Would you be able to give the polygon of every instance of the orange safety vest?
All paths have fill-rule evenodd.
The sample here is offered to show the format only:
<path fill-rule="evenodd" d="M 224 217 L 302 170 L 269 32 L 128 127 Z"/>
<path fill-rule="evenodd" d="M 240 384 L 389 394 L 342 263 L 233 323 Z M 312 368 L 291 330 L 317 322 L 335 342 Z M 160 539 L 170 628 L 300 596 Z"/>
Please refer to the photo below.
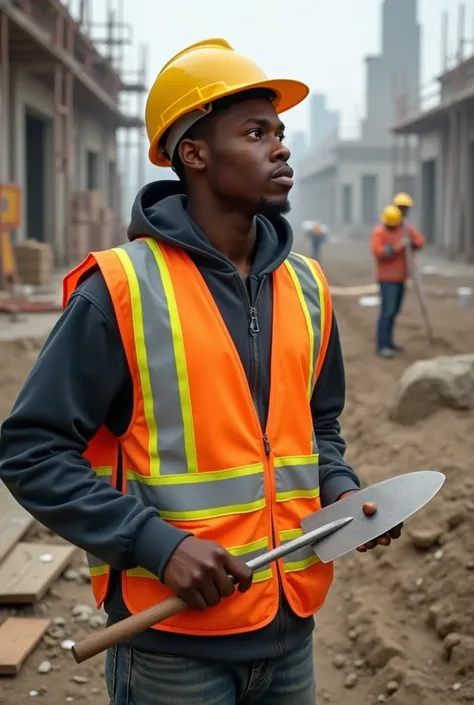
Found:
<path fill-rule="evenodd" d="M 245 561 L 301 534 L 300 520 L 320 509 L 317 447 L 309 402 L 326 353 L 332 320 L 331 296 L 318 264 L 293 252 L 273 274 L 273 320 L 270 399 L 267 429 L 263 435 L 242 363 L 217 306 L 197 267 L 185 252 L 145 237 L 116 248 L 91 254 L 64 280 L 64 306 L 86 272 L 98 264 L 110 293 L 133 382 L 134 403 L 130 427 L 119 439 L 103 426 L 84 453 L 97 475 L 117 486 L 117 460 L 120 452 L 122 460 L 121 492 L 135 494 L 145 505 L 155 507 L 162 519 L 201 538 L 215 541 Z M 293 611 L 302 618 L 312 615 L 322 606 L 333 578 L 333 564 L 322 564 L 308 547 L 255 574 L 252 587 L 246 594 L 237 593 L 205 612 L 187 611 L 155 626 L 160 630 L 192 635 L 228 635 L 264 628 L 275 616 L 279 605 L 279 573 L 286 597 Z M 122 572 L 122 594 L 128 610 L 133 614 L 171 597 L 172 591 L 155 576 L 139 566 Z M 108 592 L 110 567 L 89 555 L 92 588 L 99 608 Z"/>

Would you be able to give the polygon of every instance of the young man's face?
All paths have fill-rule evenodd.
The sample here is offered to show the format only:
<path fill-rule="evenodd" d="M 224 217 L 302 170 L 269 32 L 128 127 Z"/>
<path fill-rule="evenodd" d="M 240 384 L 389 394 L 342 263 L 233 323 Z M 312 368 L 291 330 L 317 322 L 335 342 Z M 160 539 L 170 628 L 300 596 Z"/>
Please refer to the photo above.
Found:
<path fill-rule="evenodd" d="M 290 151 L 283 143 L 284 126 L 270 101 L 263 99 L 248 99 L 240 103 L 236 103 L 217 116 L 212 127 L 211 135 L 204 145 L 205 172 L 209 186 L 220 199 L 241 208 L 246 212 L 265 213 L 286 213 L 289 209 L 288 195 L 293 185 L 293 170 L 287 164 L 290 157 Z"/>

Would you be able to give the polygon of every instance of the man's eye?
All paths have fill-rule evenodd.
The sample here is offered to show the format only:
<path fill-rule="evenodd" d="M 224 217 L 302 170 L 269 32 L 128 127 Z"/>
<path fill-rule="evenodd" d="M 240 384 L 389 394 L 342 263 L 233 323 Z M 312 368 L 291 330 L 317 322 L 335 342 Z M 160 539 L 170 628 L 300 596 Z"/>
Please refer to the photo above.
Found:
<path fill-rule="evenodd" d="M 257 139 L 261 137 L 262 135 L 262 131 L 260 128 L 256 128 L 252 130 L 248 133 L 248 134 L 256 137 Z"/>
<path fill-rule="evenodd" d="M 280 142 L 283 142 L 285 139 L 285 135 L 286 134 L 282 133 L 278 135 L 278 138 Z"/>

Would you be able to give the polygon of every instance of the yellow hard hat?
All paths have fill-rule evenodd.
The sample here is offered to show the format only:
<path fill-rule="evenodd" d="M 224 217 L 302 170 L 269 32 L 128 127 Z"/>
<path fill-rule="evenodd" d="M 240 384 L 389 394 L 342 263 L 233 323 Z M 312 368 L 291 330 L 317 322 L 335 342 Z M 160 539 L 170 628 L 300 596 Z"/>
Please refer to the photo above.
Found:
<path fill-rule="evenodd" d="M 277 112 L 281 113 L 293 107 L 305 99 L 310 89 L 303 83 L 295 80 L 285 79 L 270 80 L 263 71 L 254 61 L 235 51 L 227 41 L 221 38 L 211 38 L 193 44 L 187 47 L 170 59 L 160 71 L 149 93 L 146 105 L 145 120 L 148 137 L 150 142 L 149 153 L 149 160 L 157 166 L 170 166 L 170 159 L 160 142 L 167 131 L 179 119 L 199 110 L 203 116 L 210 112 L 210 104 L 217 99 L 253 88 L 267 88 L 275 93 L 274 105 Z M 198 115 L 183 126 L 187 129 L 201 116 Z M 181 129 L 181 137 L 187 131 Z"/>
<path fill-rule="evenodd" d="M 389 226 L 396 227 L 400 225 L 403 219 L 402 213 L 400 212 L 399 208 L 393 205 L 388 205 L 383 211 L 380 217 L 382 223 Z"/>
<path fill-rule="evenodd" d="M 394 196 L 392 204 L 398 207 L 406 207 L 411 208 L 414 204 L 412 197 L 407 193 L 403 192 L 399 192 Z"/>

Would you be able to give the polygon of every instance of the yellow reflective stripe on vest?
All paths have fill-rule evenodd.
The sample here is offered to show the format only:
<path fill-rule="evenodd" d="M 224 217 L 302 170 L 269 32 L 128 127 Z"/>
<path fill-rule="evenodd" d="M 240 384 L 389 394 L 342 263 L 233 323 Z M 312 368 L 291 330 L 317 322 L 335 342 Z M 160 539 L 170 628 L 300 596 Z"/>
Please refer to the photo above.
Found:
<path fill-rule="evenodd" d="M 318 556 L 314 552 L 311 546 L 306 546 L 284 557 L 284 572 L 295 572 L 304 570 L 320 560 Z M 281 545 L 300 536 L 303 534 L 303 529 L 297 529 L 282 531 L 279 534 Z"/>
<path fill-rule="evenodd" d="M 319 496 L 319 472 L 318 463 L 319 457 L 317 453 L 309 456 L 296 456 L 275 458 L 274 463 L 275 471 L 276 493 L 276 502 L 283 502 L 300 498 L 315 498 Z"/>
<path fill-rule="evenodd" d="M 238 556 L 243 562 L 247 562 L 252 559 L 264 554 L 269 550 L 268 540 L 265 538 L 247 544 L 231 547 L 227 547 L 227 551 L 233 555 Z M 140 577 L 158 580 L 157 576 L 143 568 L 138 567 L 126 571 L 126 574 L 131 577 Z M 255 572 L 253 576 L 253 582 L 261 582 L 272 578 L 273 573 L 271 566 Z"/>
<path fill-rule="evenodd" d="M 324 294 L 321 284 L 316 277 L 315 271 L 308 259 L 295 253 L 290 253 L 285 263 L 296 290 L 305 318 L 308 332 L 310 349 L 307 391 L 310 400 L 315 382 L 315 371 L 321 343 L 321 334 L 323 323 Z"/>
<path fill-rule="evenodd" d="M 127 493 L 139 496 L 146 505 L 156 507 L 162 519 L 176 521 L 189 521 L 247 513 L 262 509 L 265 505 L 264 474 L 262 463 L 253 465 L 218 471 L 148 477 L 132 471 L 127 471 Z"/>
<path fill-rule="evenodd" d="M 150 473 L 154 476 L 188 473 L 196 473 L 198 469 L 190 395 L 180 321 L 170 273 L 158 244 L 148 239 L 131 243 L 114 249 L 122 264 L 127 277 L 132 305 L 132 320 L 139 373 L 145 407 L 144 411 L 149 434 L 149 445 Z"/>

